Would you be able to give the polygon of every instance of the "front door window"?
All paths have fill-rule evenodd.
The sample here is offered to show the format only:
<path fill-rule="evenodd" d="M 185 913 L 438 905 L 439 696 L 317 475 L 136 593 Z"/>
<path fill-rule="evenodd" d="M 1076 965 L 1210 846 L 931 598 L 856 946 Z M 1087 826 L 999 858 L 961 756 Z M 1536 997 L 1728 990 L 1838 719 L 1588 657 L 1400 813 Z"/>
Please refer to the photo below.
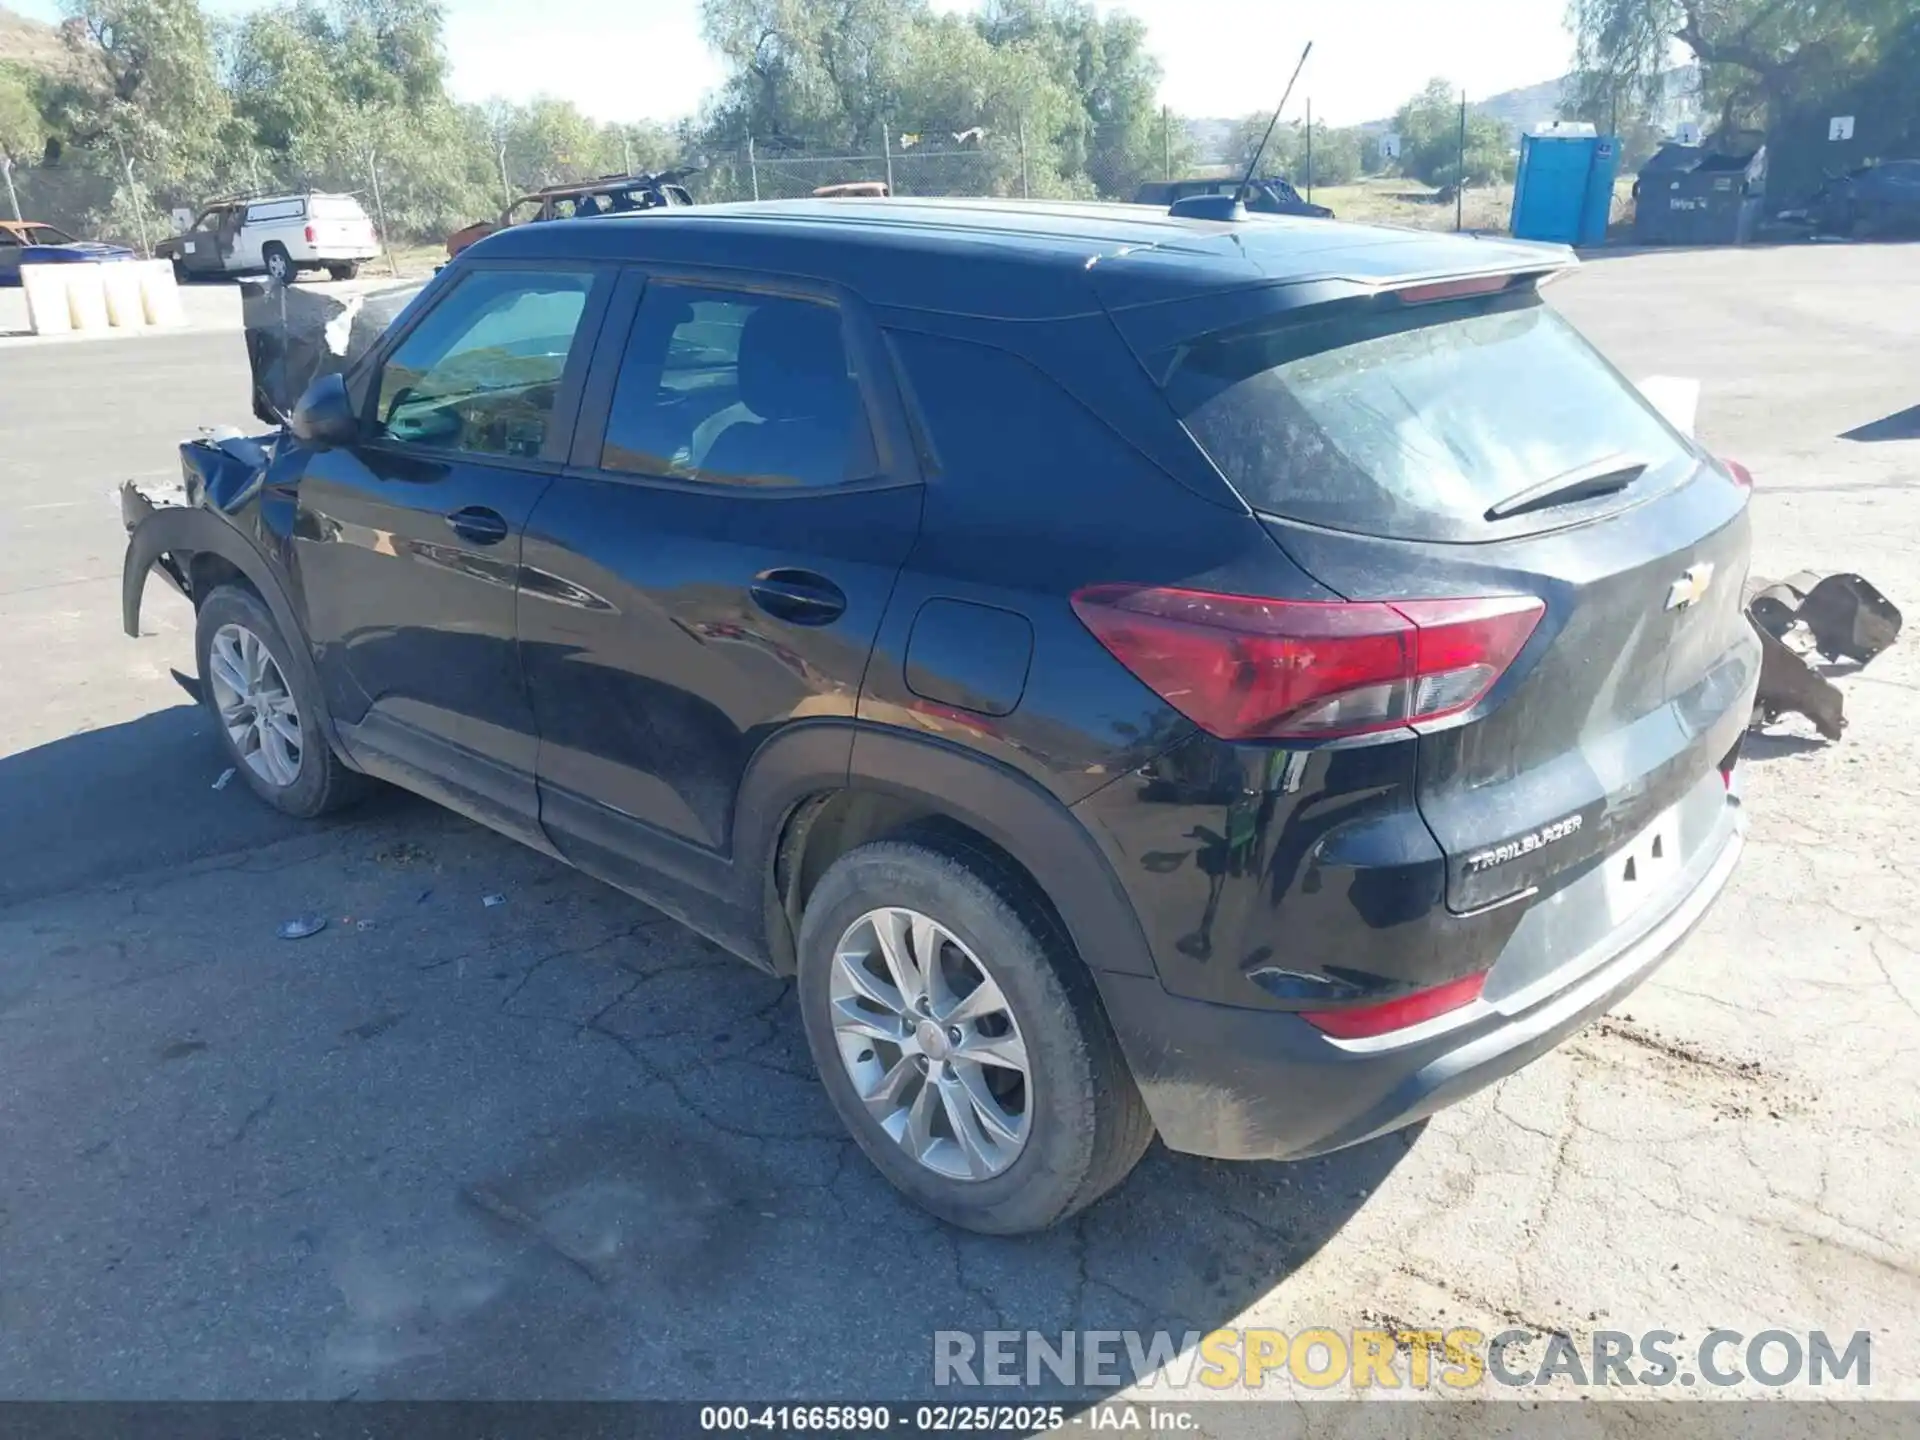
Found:
<path fill-rule="evenodd" d="M 594 277 L 589 271 L 484 270 L 471 274 L 411 332 L 386 361 L 380 381 L 374 432 L 379 439 L 404 446 L 517 459 L 538 458 L 546 448 L 552 412 Z"/>

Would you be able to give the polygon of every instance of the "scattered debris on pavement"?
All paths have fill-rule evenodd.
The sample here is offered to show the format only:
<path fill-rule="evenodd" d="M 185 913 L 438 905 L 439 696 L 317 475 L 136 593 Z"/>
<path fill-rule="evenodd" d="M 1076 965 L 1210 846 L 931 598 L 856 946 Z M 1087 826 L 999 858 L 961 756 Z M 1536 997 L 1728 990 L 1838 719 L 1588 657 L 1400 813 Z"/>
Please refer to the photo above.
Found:
<path fill-rule="evenodd" d="M 215 791 L 221 791 L 225 789 L 237 773 L 235 767 L 227 767 L 212 784 L 211 788 Z"/>
<path fill-rule="evenodd" d="M 1804 658 L 1815 651 L 1828 662 L 1846 660 L 1862 667 L 1895 642 L 1902 626 L 1902 614 L 1878 589 L 1856 574 L 1821 576 L 1801 571 L 1778 583 L 1756 578 L 1748 580 L 1744 598 L 1748 616 L 1762 642 L 1762 668 L 1752 723 L 1756 727 L 1776 720 L 1787 711 L 1803 714 L 1827 740 L 1839 740 L 1846 726 L 1843 692 Z"/>
<path fill-rule="evenodd" d="M 282 923 L 278 929 L 279 938 L 287 940 L 295 940 L 309 937 L 326 928 L 328 921 L 324 916 L 314 915 L 294 917 Z"/>
<path fill-rule="evenodd" d="M 400 840 L 379 850 L 373 857 L 377 863 L 399 868 L 431 862 L 432 853 L 424 846 L 409 840 Z"/>

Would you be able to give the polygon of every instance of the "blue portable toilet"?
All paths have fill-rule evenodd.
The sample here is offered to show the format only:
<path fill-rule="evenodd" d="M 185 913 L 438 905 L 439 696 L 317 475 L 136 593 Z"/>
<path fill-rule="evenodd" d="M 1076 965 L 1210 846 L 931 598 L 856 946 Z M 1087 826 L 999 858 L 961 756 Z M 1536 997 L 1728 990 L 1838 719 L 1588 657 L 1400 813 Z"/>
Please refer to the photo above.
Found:
<path fill-rule="evenodd" d="M 1620 152 L 1618 138 L 1598 135 L 1590 124 L 1557 122 L 1523 134 L 1510 225 L 1514 238 L 1596 246 L 1605 240 Z"/>

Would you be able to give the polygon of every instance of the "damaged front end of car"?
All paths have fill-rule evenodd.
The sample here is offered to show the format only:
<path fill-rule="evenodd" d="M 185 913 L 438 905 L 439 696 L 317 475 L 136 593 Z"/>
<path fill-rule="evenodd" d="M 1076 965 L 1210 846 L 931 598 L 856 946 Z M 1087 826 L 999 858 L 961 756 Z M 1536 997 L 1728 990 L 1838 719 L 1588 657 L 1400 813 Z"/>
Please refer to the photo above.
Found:
<path fill-rule="evenodd" d="M 264 561 L 251 528 L 239 519 L 262 488 L 279 444 L 279 436 L 249 437 L 236 431 L 212 432 L 180 444 L 182 475 L 178 483 L 130 478 L 120 486 L 121 514 L 130 539 L 123 566 L 123 628 L 130 637 L 138 638 L 141 606 L 147 574 L 153 569 L 189 601 L 194 600 L 199 556 L 213 556 L 245 574 L 252 565 L 238 562 L 236 552 L 255 564 Z"/>
<path fill-rule="evenodd" d="M 123 629 L 137 639 L 147 575 L 154 570 L 190 601 L 197 601 L 211 586 L 239 577 L 279 611 L 285 607 L 285 546 L 290 538 L 292 491 L 299 465 L 285 422 L 309 387 L 323 377 L 347 372 L 430 282 L 407 282 L 347 295 L 269 282 L 243 283 L 244 337 L 251 375 L 251 409 L 276 432 L 250 436 L 230 427 L 209 430 L 180 444 L 181 475 L 179 481 L 127 480 L 120 488 L 122 518 L 130 537 L 123 567 Z M 273 487 L 273 477 L 284 456 L 292 459 L 284 486 Z M 285 504 L 277 508 L 261 499 L 271 488 L 285 491 Z"/>

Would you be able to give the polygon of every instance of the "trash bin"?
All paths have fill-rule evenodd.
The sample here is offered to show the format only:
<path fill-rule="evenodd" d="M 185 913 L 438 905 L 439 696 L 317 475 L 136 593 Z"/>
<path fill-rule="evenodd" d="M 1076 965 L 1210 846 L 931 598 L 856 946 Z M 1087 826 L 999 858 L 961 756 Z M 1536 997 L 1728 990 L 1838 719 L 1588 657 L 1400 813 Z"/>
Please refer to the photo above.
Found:
<path fill-rule="evenodd" d="M 1641 167 L 1635 186 L 1636 207 L 1632 238 L 1639 244 L 1727 245 L 1748 242 L 1762 210 L 1766 165 L 1765 146 L 1742 151 L 1667 143 Z"/>

